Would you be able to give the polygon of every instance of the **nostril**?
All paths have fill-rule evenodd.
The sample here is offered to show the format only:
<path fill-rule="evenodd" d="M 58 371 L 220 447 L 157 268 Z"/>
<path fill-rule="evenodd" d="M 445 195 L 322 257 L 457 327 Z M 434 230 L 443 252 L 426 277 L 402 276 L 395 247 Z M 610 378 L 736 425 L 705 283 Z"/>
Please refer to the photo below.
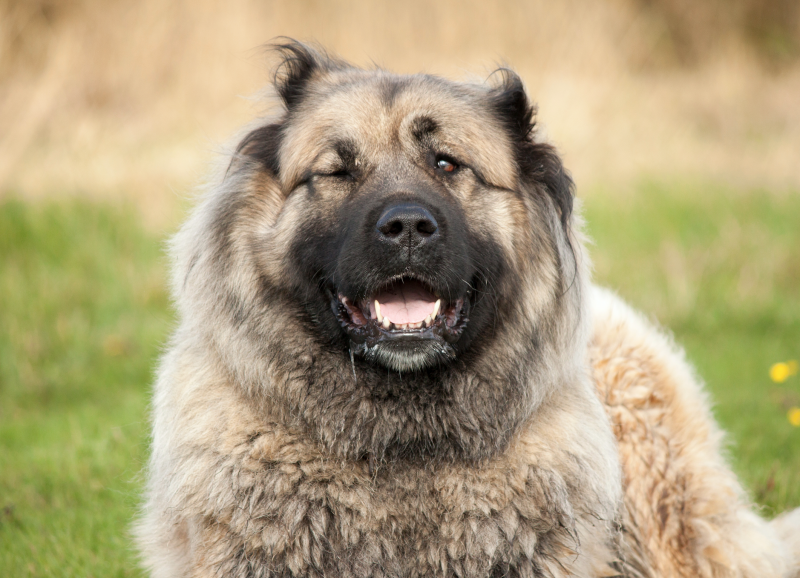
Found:
<path fill-rule="evenodd" d="M 434 221 L 427 219 L 421 219 L 417 224 L 417 231 L 423 236 L 427 237 L 433 235 L 437 230 L 437 225 Z"/>
<path fill-rule="evenodd" d="M 403 225 L 402 221 L 398 220 L 394 220 L 389 222 L 382 225 L 379 229 L 385 236 L 392 237 L 396 237 L 400 235 L 403 231 Z"/>

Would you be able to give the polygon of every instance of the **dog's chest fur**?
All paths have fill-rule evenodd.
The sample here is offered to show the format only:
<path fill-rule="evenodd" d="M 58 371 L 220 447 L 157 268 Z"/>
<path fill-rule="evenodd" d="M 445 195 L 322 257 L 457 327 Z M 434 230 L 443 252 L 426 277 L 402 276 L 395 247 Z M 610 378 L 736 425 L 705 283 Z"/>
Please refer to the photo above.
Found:
<path fill-rule="evenodd" d="M 231 502 L 215 512 L 217 530 L 203 540 L 209 547 L 202 562 L 228 576 L 461 576 L 560 576 L 577 571 L 586 563 L 575 552 L 594 542 L 603 550 L 608 540 L 603 523 L 586 532 L 591 513 L 573 511 L 575 489 L 566 477 L 524 458 L 524 440 L 517 440 L 504 456 L 481 466 L 431 463 L 423 466 L 398 463 L 378 466 L 371 474 L 367 463 L 341 461 L 320 455 L 313 447 L 277 426 L 262 430 L 234 453 L 229 464 L 232 486 Z"/>

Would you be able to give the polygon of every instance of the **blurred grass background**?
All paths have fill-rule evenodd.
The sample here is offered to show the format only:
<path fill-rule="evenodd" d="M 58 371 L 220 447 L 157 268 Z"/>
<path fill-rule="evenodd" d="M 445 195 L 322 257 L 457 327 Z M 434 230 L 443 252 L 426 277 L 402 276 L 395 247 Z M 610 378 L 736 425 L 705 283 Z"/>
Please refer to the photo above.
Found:
<path fill-rule="evenodd" d="M 270 104 L 255 98 L 268 77 L 270 60 L 258 46 L 279 34 L 316 41 L 362 66 L 375 63 L 400 72 L 427 71 L 455 78 L 484 77 L 500 62 L 519 70 L 540 109 L 540 123 L 575 176 L 585 208 L 598 281 L 612 287 L 675 334 L 711 390 L 718 418 L 731 434 L 731 461 L 767 516 L 800 504 L 800 431 L 786 420 L 787 410 L 800 405 L 800 375 L 776 385 L 767 376 L 771 363 L 800 358 L 800 4 L 794 0 L 567 0 L 557 3 L 534 0 L 408 2 L 296 0 L 292 2 L 0 0 L 0 328 L 0 576 L 139 576 L 127 528 L 136 508 L 147 447 L 147 402 L 153 367 L 173 321 L 165 288 L 164 239 L 179 223 L 191 191 L 227 136 Z"/>

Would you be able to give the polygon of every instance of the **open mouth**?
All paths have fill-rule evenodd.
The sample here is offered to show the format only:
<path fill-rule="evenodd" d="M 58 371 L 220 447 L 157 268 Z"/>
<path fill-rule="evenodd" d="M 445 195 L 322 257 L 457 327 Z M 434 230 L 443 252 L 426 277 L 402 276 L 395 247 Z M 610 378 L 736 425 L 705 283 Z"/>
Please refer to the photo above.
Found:
<path fill-rule="evenodd" d="M 462 297 L 450 302 L 439 296 L 424 282 L 414 278 L 404 277 L 394 280 L 364 300 L 355 302 L 339 293 L 333 301 L 333 309 L 343 328 L 354 342 L 371 346 L 381 342 L 431 340 L 453 343 L 458 340 L 468 320 L 469 301 Z"/>

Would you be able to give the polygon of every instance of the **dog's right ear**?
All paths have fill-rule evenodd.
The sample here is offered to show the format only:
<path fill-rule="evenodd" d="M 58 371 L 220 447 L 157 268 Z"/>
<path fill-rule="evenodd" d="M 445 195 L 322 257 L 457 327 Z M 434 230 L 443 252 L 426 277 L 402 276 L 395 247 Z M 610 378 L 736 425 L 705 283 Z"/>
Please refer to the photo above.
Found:
<path fill-rule="evenodd" d="M 263 168 L 271 174 L 274 178 L 278 178 L 280 171 L 280 151 L 283 125 L 279 123 L 273 123 L 256 128 L 246 135 L 236 148 L 236 157 L 248 157 L 260 163 Z"/>
<path fill-rule="evenodd" d="M 282 57 L 273 75 L 273 84 L 286 109 L 290 113 L 304 98 L 310 81 L 316 76 L 322 73 L 346 67 L 345 63 L 329 56 L 320 48 L 315 48 L 291 39 L 269 46 Z M 283 128 L 282 122 L 275 122 L 255 129 L 246 135 L 236 148 L 236 156 L 250 158 L 259 162 L 273 177 L 278 178 L 280 171 L 280 163 L 279 154 L 281 145 Z"/>
<path fill-rule="evenodd" d="M 310 46 L 288 38 L 287 41 L 271 45 L 272 49 L 279 53 L 282 59 L 276 68 L 273 78 L 273 83 L 286 108 L 290 113 L 303 99 L 310 80 L 320 73 L 342 68 L 347 65 L 331 57 L 323 49 Z"/>

